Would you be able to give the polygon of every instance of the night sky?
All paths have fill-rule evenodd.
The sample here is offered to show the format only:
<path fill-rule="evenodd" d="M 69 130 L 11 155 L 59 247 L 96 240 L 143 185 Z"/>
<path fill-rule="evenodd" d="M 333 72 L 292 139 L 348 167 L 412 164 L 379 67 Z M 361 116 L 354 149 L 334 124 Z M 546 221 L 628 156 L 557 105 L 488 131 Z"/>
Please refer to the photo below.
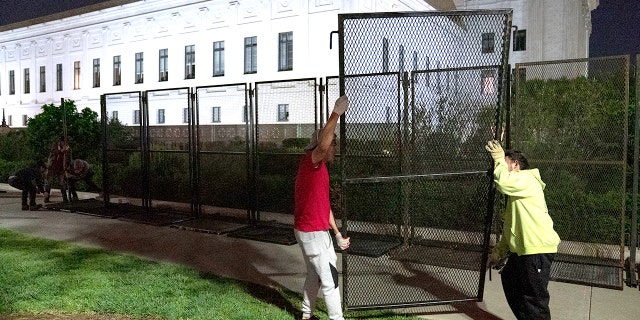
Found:
<path fill-rule="evenodd" d="M 640 0 L 599 0 L 599 5 L 596 10 L 592 11 L 592 34 L 590 40 L 590 57 L 627 54 L 640 54 Z M 107 0 L 0 0 L 0 25 L 4 25 L 57 13 L 72 9 L 108 1 Z M 576 0 L 561 0 L 565 1 L 578 1 Z"/>

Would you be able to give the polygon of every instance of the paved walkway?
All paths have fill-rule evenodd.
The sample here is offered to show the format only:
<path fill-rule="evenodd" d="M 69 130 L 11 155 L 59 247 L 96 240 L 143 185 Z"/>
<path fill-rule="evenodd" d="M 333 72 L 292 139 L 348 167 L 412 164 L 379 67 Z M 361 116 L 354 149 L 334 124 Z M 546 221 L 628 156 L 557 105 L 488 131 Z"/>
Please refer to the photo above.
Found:
<path fill-rule="evenodd" d="M 264 285 L 280 286 L 299 293 L 304 281 L 304 265 L 297 245 L 288 246 L 235 238 L 226 236 L 151 225 L 101 217 L 57 211 L 22 211 L 20 207 L 20 194 L 6 184 L 0 184 L 0 190 L 9 191 L 0 194 L 0 228 L 12 230 L 32 236 L 73 243 L 81 246 L 101 248 L 131 254 L 153 260 L 177 263 L 196 269 L 202 272 Z M 622 291 L 555 282 L 550 283 L 552 318 L 556 320 L 629 320 L 640 319 L 640 291 L 636 288 L 625 287 Z M 487 276 L 484 294 L 484 301 L 480 303 L 467 303 L 454 306 L 441 306 L 417 309 L 421 317 L 435 320 L 484 319 L 514 319 L 505 301 L 498 274 L 493 270 L 492 282 Z M 81 198 L 92 196 L 89 194 L 81 194 Z M 37 201 L 42 204 L 42 197 Z"/>

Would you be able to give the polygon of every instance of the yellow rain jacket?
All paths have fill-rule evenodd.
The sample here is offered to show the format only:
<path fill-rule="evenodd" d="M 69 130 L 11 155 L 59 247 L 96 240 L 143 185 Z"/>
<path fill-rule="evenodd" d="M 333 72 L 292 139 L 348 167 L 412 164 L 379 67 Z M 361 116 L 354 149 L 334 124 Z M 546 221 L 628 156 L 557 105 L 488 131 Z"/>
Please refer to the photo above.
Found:
<path fill-rule="evenodd" d="M 504 223 L 501 239 L 493 250 L 493 254 L 504 257 L 508 251 L 521 255 L 552 253 L 556 253 L 560 240 L 558 235 L 553 228 L 553 221 L 549 215 L 544 195 L 545 184 L 541 179 L 539 169 L 532 169 L 509 172 L 505 159 L 495 160 L 494 179 L 497 190 L 508 197 L 507 204 L 504 214 Z"/>

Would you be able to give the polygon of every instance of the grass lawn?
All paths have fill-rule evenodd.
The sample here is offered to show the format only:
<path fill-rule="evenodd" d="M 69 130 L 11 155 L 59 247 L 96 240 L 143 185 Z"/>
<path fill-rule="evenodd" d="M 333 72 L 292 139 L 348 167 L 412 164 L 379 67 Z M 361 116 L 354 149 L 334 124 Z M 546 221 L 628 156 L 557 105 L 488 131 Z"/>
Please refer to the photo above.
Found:
<path fill-rule="evenodd" d="M 129 255 L 110 252 L 105 250 L 84 248 L 61 242 L 30 237 L 8 230 L 0 229 L 0 319 L 23 320 L 41 319 L 46 320 L 71 319 L 75 320 L 140 319 L 200 319 L 204 320 L 221 319 L 296 319 L 300 317 L 301 294 L 281 288 L 272 288 L 204 274 L 176 264 L 154 262 Z M 348 318 L 371 319 L 418 319 L 383 311 L 347 312 Z M 317 315 L 322 319 L 327 319 L 326 309 L 320 298 Z"/>

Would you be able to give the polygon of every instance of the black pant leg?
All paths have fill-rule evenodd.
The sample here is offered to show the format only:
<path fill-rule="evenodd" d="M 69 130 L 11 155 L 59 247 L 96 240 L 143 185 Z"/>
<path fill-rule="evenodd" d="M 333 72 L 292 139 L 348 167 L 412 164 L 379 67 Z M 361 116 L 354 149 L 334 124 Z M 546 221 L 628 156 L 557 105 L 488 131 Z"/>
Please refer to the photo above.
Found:
<path fill-rule="evenodd" d="M 520 257 L 516 254 L 512 253 L 509 257 L 506 264 L 501 272 L 501 280 L 504 293 L 508 304 L 517 319 L 524 319 L 524 304 L 522 288 L 520 283 L 523 276 L 522 271 Z"/>
<path fill-rule="evenodd" d="M 538 320 L 547 320 L 551 319 L 549 306 L 550 296 L 548 290 L 548 284 L 550 276 L 551 267 L 555 254 L 537 254 L 525 256 L 525 278 L 523 279 L 524 297 L 524 304 L 525 312 L 529 315 L 527 319 Z"/>
<path fill-rule="evenodd" d="M 518 256 L 512 253 L 502 273 L 503 288 L 510 307 L 517 319 L 522 320 L 546 320 L 551 319 L 549 305 L 550 298 L 548 290 L 548 284 L 550 276 L 551 265 L 555 254 L 539 254 Z"/>

